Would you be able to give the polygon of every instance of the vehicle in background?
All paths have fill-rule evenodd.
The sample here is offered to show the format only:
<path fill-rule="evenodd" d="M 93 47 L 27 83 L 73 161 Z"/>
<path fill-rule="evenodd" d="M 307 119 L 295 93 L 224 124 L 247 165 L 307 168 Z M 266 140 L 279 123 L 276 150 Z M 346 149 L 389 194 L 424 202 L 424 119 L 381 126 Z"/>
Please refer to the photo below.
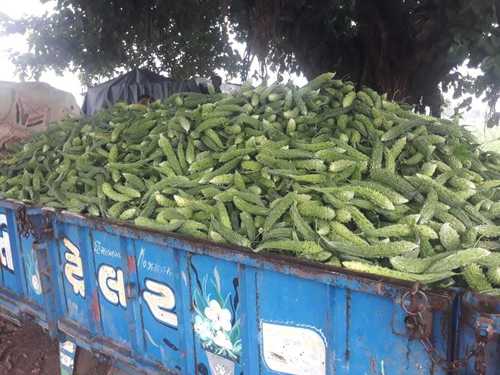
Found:
<path fill-rule="evenodd" d="M 49 124 L 54 123 L 68 117 L 77 117 L 81 116 L 81 112 L 74 96 L 70 93 L 55 88 L 46 83 L 40 82 L 12 82 L 0 81 L 0 151 L 8 144 L 15 143 L 28 138 L 34 133 L 41 132 L 47 130 Z"/>
<path fill-rule="evenodd" d="M 145 99 L 149 101 L 162 100 L 178 92 L 203 92 L 203 88 L 194 80 L 176 80 L 142 69 L 135 69 L 120 76 L 108 81 L 89 88 L 86 94 L 82 108 L 83 113 L 88 117 L 119 102 L 125 102 L 129 104 L 141 102 Z"/>

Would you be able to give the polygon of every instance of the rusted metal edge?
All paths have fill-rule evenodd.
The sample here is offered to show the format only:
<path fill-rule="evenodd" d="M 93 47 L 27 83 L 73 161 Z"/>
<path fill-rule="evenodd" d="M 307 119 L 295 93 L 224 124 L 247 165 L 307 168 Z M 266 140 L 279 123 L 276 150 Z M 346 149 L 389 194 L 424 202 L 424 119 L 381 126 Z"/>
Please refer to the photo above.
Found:
<path fill-rule="evenodd" d="M 103 337 L 96 337 L 88 330 L 84 329 L 77 323 L 66 319 L 58 321 L 58 330 L 73 340 L 79 345 L 90 351 L 96 351 L 122 363 L 137 373 L 141 371 L 136 365 L 139 364 L 148 367 L 148 375 L 159 375 L 163 374 L 168 375 L 177 375 L 164 367 L 161 363 L 149 360 L 142 357 L 138 358 L 133 356 L 131 349 L 119 345 L 110 339 Z"/>
<path fill-rule="evenodd" d="M 131 349 L 125 346 L 119 345 L 114 341 L 107 339 L 103 336 L 97 336 L 89 330 L 82 328 L 80 324 L 71 320 L 67 319 L 63 319 L 58 321 L 58 327 L 60 331 L 68 335 L 68 336 L 81 338 L 87 345 L 91 346 L 99 346 L 104 345 L 111 348 L 112 347 L 114 351 L 121 353 L 122 355 L 130 357 L 131 353 Z"/>
<path fill-rule="evenodd" d="M 39 316 L 43 317 L 41 319 L 45 318 L 45 311 L 33 302 L 28 299 L 23 297 L 21 298 L 8 290 L 0 286 L 0 299 L 10 304 L 17 306 L 19 310 L 26 314 L 33 315 L 31 316 L 36 316 L 36 320 L 41 320 L 37 317 Z"/>
<path fill-rule="evenodd" d="M 484 313 L 489 315 L 496 316 L 500 319 L 500 297 L 483 294 L 471 291 L 467 291 L 463 298 L 463 304 L 469 306 L 473 307 L 476 311 L 480 313 Z"/>
<path fill-rule="evenodd" d="M 44 234 L 44 228 L 38 228 L 34 229 L 31 222 L 27 218 L 33 215 L 40 215 L 42 212 L 42 208 L 28 205 L 20 201 L 9 199 L 0 199 L 0 208 L 9 209 L 15 211 L 16 221 L 18 233 L 22 236 L 26 237 L 27 235 L 32 234 L 36 239 L 40 239 Z M 37 231 L 40 230 L 40 233 Z"/>
<path fill-rule="evenodd" d="M 19 298 L 7 290 L 0 287 L 0 298 L 3 302 L 5 306 L 0 306 L 0 317 L 1 317 L 17 325 L 21 326 L 24 322 L 35 320 L 39 326 L 40 326 L 44 329 L 48 329 L 48 324 L 45 312 L 38 309 L 30 302 Z"/>
<path fill-rule="evenodd" d="M 477 329 L 480 322 L 487 322 L 491 327 L 491 337 L 500 337 L 500 298 L 493 296 L 484 295 L 470 291 L 465 293 L 464 297 L 462 299 L 462 323 L 473 329 Z"/>
<path fill-rule="evenodd" d="M 31 214 L 41 212 L 41 211 L 47 209 L 42 206 L 34 205 L 23 202 L 18 200 L 10 199 L 2 199 L 0 196 L 0 208 L 18 209 L 21 207 L 25 207 L 28 213 Z"/>
<path fill-rule="evenodd" d="M 22 325 L 22 319 L 16 315 L 14 314 L 9 310 L 5 309 L 1 306 L 0 307 L 0 318 L 1 318 L 19 327 L 23 326 Z"/>
<path fill-rule="evenodd" d="M 13 209 L 17 209 L 23 206 L 30 207 L 20 201 L 9 199 L 0 199 L 0 207 L 5 208 Z"/>

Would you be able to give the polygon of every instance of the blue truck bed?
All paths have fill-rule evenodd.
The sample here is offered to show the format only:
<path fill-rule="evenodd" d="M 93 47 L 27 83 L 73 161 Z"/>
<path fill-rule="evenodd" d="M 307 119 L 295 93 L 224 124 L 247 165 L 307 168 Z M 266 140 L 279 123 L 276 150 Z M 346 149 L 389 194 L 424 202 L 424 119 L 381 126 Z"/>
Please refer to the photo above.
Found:
<path fill-rule="evenodd" d="M 500 302 L 456 289 L 426 291 L 407 283 L 275 255 L 260 255 L 246 250 L 180 236 L 149 231 L 125 224 L 93 219 L 69 213 L 25 207 L 18 202 L 0 201 L 1 246 L 0 311 L 14 319 L 30 316 L 61 340 L 61 358 L 67 363 L 71 362 L 71 343 L 112 357 L 118 366 L 133 373 L 200 375 L 225 375 L 290 374 L 295 375 L 372 374 L 450 374 L 450 365 L 457 365 L 460 374 L 497 375 L 500 367 Z M 462 357 L 469 360 L 458 363 Z"/>

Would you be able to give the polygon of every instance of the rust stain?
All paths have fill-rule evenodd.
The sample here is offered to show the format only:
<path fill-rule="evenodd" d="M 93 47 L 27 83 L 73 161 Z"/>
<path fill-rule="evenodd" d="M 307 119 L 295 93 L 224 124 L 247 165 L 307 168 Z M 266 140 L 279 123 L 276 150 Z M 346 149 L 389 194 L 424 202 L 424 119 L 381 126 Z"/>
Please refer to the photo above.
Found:
<path fill-rule="evenodd" d="M 380 281 L 375 284 L 375 288 L 377 292 L 377 294 L 382 295 L 386 294 L 385 293 L 385 288 L 382 282 Z"/>
<path fill-rule="evenodd" d="M 491 296 L 477 293 L 471 293 L 466 299 L 466 303 L 473 305 L 479 312 L 489 314 L 496 315 L 500 315 L 500 298 L 495 296 Z"/>
<path fill-rule="evenodd" d="M 371 357 L 370 360 L 370 370 L 372 374 L 377 374 L 377 364 L 375 358 Z"/>
<path fill-rule="evenodd" d="M 463 301 L 462 308 L 461 323 L 462 327 L 468 327 L 474 330 L 477 328 L 477 324 L 480 319 L 488 319 L 493 321 L 495 317 L 500 317 L 500 299 L 496 297 L 476 294 L 467 296 Z"/>
<path fill-rule="evenodd" d="M 91 306 L 92 316 L 94 320 L 94 321 L 99 322 L 100 320 L 100 309 L 98 296 L 97 291 L 95 291 L 92 296 L 92 301 Z"/>
<path fill-rule="evenodd" d="M 477 312 L 470 304 L 464 302 L 463 305 L 461 313 L 461 322 L 462 326 L 466 326 L 473 327 Z"/>
<path fill-rule="evenodd" d="M 447 342 L 449 338 L 449 331 L 450 323 L 451 311 L 448 311 L 442 315 L 442 319 L 440 320 L 439 329 L 441 336 L 441 337 L 446 338 Z"/>
<path fill-rule="evenodd" d="M 451 292 L 444 291 L 444 292 L 439 294 L 435 293 L 428 293 L 429 299 L 430 304 L 433 310 L 437 310 L 442 311 L 448 310 L 452 302 L 453 298 L 453 294 Z"/>
<path fill-rule="evenodd" d="M 129 273 L 131 273 L 135 272 L 136 268 L 136 260 L 134 256 L 128 256 L 127 259 L 127 264 Z"/>

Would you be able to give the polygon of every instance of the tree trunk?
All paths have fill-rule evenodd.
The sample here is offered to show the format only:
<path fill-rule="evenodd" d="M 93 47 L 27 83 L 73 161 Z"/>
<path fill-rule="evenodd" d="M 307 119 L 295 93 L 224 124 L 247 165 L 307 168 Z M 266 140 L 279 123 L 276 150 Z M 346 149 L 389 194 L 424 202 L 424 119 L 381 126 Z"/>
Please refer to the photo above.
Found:
<path fill-rule="evenodd" d="M 335 71 L 338 77 L 351 80 L 359 86 L 366 85 L 386 94 L 392 99 L 414 104 L 419 111 L 425 111 L 428 106 L 433 115 L 439 116 L 441 112 L 442 99 L 438 84 L 454 65 L 448 61 L 448 50 L 452 42 L 442 2 L 434 0 L 423 1 L 409 11 L 410 6 L 399 0 L 356 1 L 354 9 L 348 9 L 354 15 L 351 24 L 353 33 L 345 36 L 326 21 L 333 15 L 342 10 L 340 1 L 318 0 L 312 3 L 305 1 L 296 1 L 293 7 L 290 2 L 282 1 L 280 7 L 270 10 L 268 6 L 260 12 L 256 10 L 257 18 L 262 12 L 273 26 L 262 26 L 264 18 L 260 18 L 260 27 L 256 27 L 256 32 L 266 28 L 266 33 L 261 33 L 262 43 L 269 43 L 269 39 L 279 40 L 280 46 L 286 52 L 293 54 L 301 71 L 310 79 L 317 75 L 326 71 Z M 261 1 L 257 1 L 253 5 L 258 6 Z"/>
<path fill-rule="evenodd" d="M 359 18 L 360 30 L 358 35 L 360 40 L 362 73 L 358 82 L 366 84 L 391 95 L 394 99 L 404 101 L 416 105 L 417 110 L 424 111 L 427 106 L 433 115 L 439 116 L 441 112 L 442 100 L 438 85 L 445 74 L 449 72 L 453 65 L 448 62 L 448 54 L 442 52 L 448 50 L 452 41 L 451 37 L 445 35 L 443 26 L 446 21 L 439 5 L 430 4 L 429 8 L 423 9 L 411 15 L 404 11 L 400 1 L 386 0 L 357 2 L 357 14 Z"/>

